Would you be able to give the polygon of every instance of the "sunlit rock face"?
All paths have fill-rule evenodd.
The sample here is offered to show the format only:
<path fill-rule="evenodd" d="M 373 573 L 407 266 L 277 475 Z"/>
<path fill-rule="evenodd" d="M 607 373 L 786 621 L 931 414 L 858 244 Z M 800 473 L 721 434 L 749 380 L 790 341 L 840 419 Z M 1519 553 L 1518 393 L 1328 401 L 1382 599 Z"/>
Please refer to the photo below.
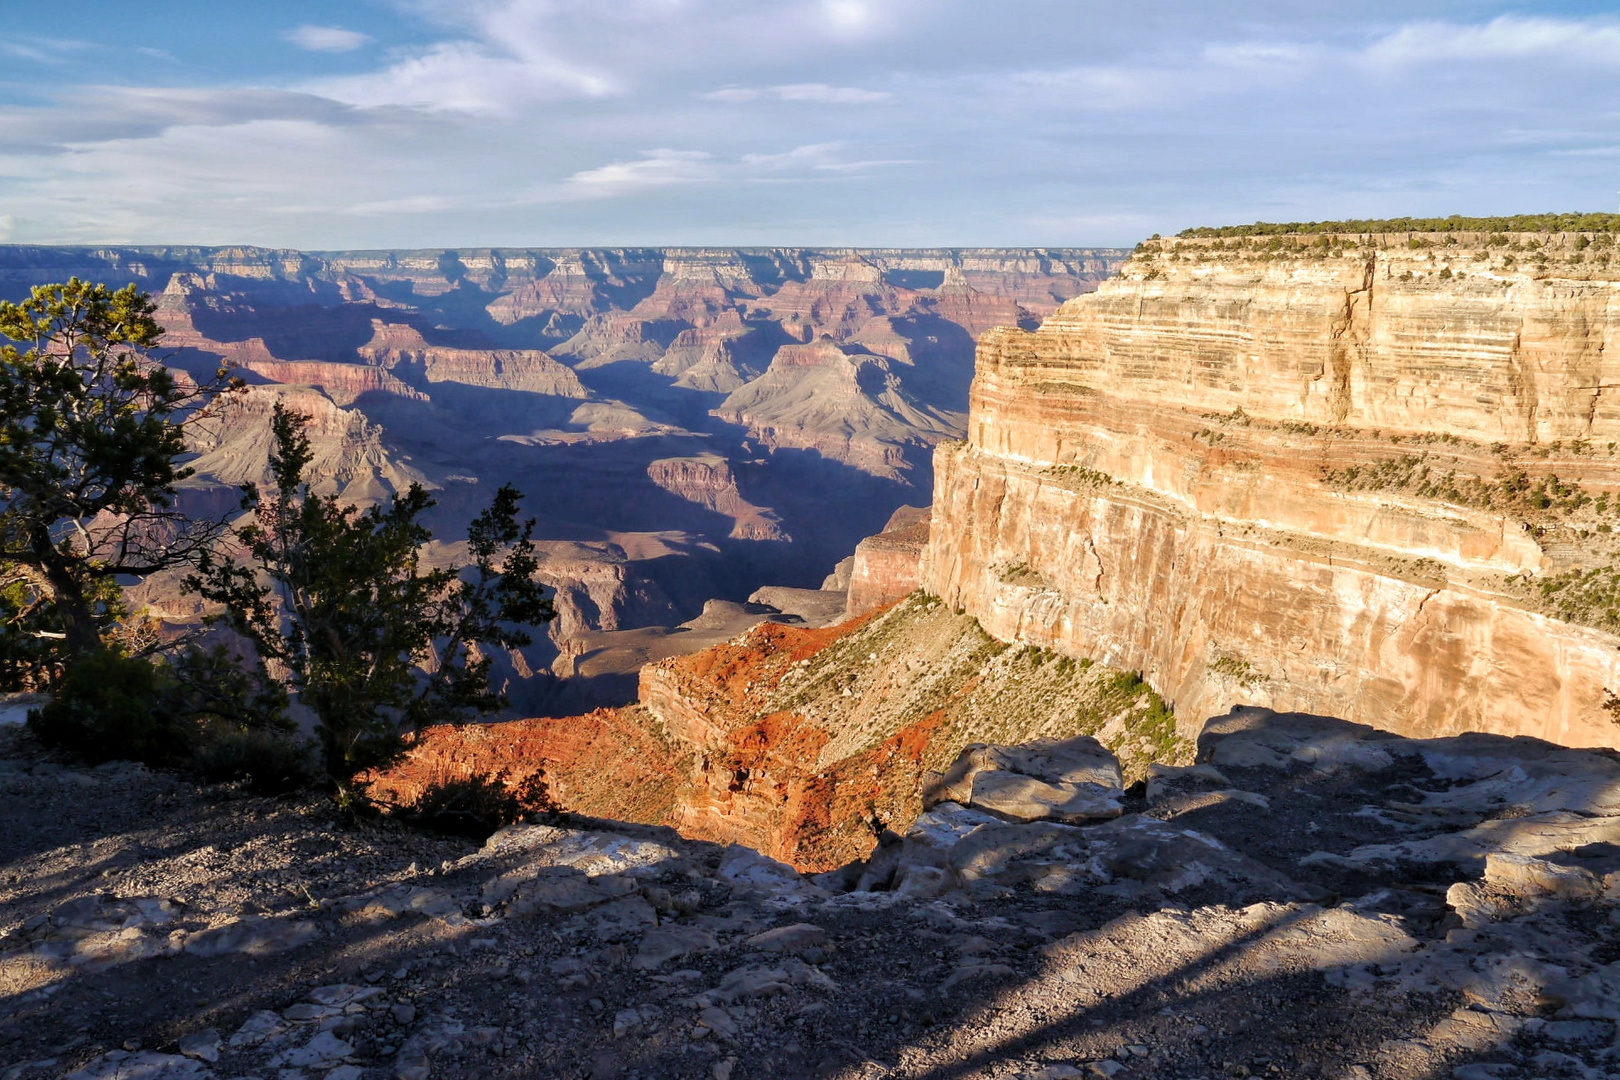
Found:
<path fill-rule="evenodd" d="M 919 588 L 921 559 L 928 542 L 930 513 L 928 509 L 906 506 L 896 510 L 882 532 L 862 540 L 854 552 L 847 589 L 846 615 L 853 617 L 895 602 Z"/>
<path fill-rule="evenodd" d="M 1340 716 L 1420 736 L 1478 729 L 1578 744 L 1620 744 L 1620 730 L 1603 709 L 1607 687 L 1620 689 L 1620 616 L 1612 595 L 1620 482 L 1619 270 L 1610 268 L 1608 244 L 1578 235 L 1406 235 L 1182 240 L 1146 243 L 1113 281 L 1068 303 L 1033 332 L 997 328 L 980 338 L 966 440 L 936 450 L 933 525 L 923 586 L 979 618 L 990 633 L 1142 671 L 1188 726 L 1241 702 Z"/>

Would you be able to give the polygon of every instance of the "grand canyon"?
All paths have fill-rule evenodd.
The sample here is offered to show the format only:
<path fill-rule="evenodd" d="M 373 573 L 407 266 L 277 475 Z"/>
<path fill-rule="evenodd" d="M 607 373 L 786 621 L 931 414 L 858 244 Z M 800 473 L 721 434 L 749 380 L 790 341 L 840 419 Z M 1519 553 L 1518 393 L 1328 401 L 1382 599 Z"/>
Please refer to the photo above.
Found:
<path fill-rule="evenodd" d="M 229 363 L 249 385 L 198 444 L 186 505 L 219 511 L 267 466 L 266 415 L 276 399 L 309 413 L 322 483 L 357 504 L 426 482 L 440 535 L 455 533 L 490 488 L 510 480 L 528 493 L 559 614 L 544 644 L 501 658 L 512 716 L 420 732 L 402 761 L 366 777 L 373 797 L 399 807 L 459 781 L 545 786 L 553 805 L 476 842 L 383 823 L 343 827 L 327 804 L 214 790 L 127 763 L 86 768 L 9 731 L 0 779 L 47 840 L 8 852 L 0 1007 L 19 1025 L 0 1048 L 83 1080 L 322 1074 L 328 1080 L 428 1076 L 1202 1078 L 1604 1077 L 1616 1069 L 1620 875 L 1620 535 L 1614 229 L 1461 225 L 1202 229 L 1117 250 L 630 250 L 299 253 L 250 249 L 4 249 L 4 289 L 77 274 L 151 289 L 174 365 L 199 376 Z M 94 1033 L 98 994 L 129 996 L 146 976 L 166 989 L 130 1015 L 122 1049 Z M 130 595 L 177 626 L 206 612 L 157 576 Z M 246 961 L 239 993 L 189 998 Z"/>
<path fill-rule="evenodd" d="M 746 622 L 748 597 L 762 585 L 816 589 L 863 536 L 877 532 L 897 506 L 929 502 L 934 444 L 963 434 L 975 338 L 994 324 L 1034 326 L 1066 299 L 1094 288 L 1124 260 L 1122 250 L 601 250 L 300 253 L 254 249 L 11 249 L 0 250 L 0 293 L 18 299 L 34 284 L 73 277 L 139 287 L 156 297 L 168 363 L 203 378 L 224 363 L 251 387 L 201 445 L 183 503 L 201 513 L 229 512 L 242 482 L 265 479 L 270 406 L 281 399 L 312 418 L 319 485 L 355 502 L 373 502 L 418 481 L 436 495 L 435 532 L 454 537 L 491 490 L 508 481 L 527 493 L 526 513 L 539 518 L 544 581 L 555 589 L 560 614 L 544 643 L 503 663 L 515 699 L 528 710 L 551 711 L 630 699 L 639 660 L 720 640 Z M 170 620 L 194 616 L 172 577 L 146 582 L 139 600 Z M 706 627 L 672 637 L 670 631 L 702 615 L 709 600 L 722 602 Z"/>

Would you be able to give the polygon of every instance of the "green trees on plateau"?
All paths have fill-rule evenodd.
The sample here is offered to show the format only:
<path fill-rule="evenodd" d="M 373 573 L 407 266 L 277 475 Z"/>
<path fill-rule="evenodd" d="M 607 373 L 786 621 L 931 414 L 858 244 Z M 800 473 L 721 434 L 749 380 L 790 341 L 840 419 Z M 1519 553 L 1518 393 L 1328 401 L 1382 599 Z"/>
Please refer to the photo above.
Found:
<path fill-rule="evenodd" d="M 191 518 L 176 507 L 177 485 L 187 478 L 187 429 L 206 421 L 238 386 L 224 371 L 204 385 L 164 367 L 155 355 L 162 337 L 150 299 L 132 286 L 118 291 L 76 280 L 37 288 L 22 304 L 0 302 L 0 685 L 52 691 L 52 700 L 29 721 L 42 738 L 96 756 L 169 761 L 188 759 L 211 774 L 250 777 L 259 787 L 287 787 L 306 777 L 309 766 L 288 711 L 293 700 L 313 715 L 317 771 L 348 802 L 364 795 L 353 778 L 401 752 L 404 734 L 427 723 L 459 720 L 506 704 L 489 686 L 490 659 L 479 646 L 520 647 L 531 642 L 526 628 L 555 617 L 551 603 L 534 577 L 533 522 L 518 520 L 519 492 L 504 486 L 468 530 L 468 565 L 425 566 L 423 549 L 433 537 L 420 519 L 433 500 L 415 484 L 383 506 L 357 508 L 309 491 L 307 420 L 277 404 L 272 421 L 271 491 L 245 486 L 242 524 Z M 207 648 L 140 629 L 122 601 L 121 580 L 186 569 L 185 586 L 219 607 L 213 621 L 230 643 Z"/>

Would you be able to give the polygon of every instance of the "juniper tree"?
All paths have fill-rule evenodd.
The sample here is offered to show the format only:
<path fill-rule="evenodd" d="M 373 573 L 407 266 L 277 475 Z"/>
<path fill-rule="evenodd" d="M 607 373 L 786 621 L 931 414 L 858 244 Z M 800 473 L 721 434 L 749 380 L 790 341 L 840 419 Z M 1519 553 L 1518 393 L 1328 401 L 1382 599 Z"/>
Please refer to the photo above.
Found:
<path fill-rule="evenodd" d="M 118 577 L 139 577 L 195 562 L 223 529 L 223 522 L 189 519 L 175 506 L 176 486 L 192 473 L 183 464 L 187 428 L 207 414 L 206 406 L 225 385 L 224 374 L 204 385 L 175 374 L 154 357 L 163 333 L 152 317 L 154 303 L 133 285 L 116 291 L 77 279 L 36 287 L 22 303 L 0 302 L 0 446 L 0 613 L 0 651 L 26 669 L 99 650 L 105 630 L 121 615 Z M 61 647 L 42 651 L 39 641 L 59 641 Z"/>
<path fill-rule="evenodd" d="M 253 643 L 261 663 L 268 662 L 317 718 L 317 740 L 326 776 L 345 798 L 356 795 L 355 774 L 387 762 L 402 749 L 402 735 L 429 722 L 457 720 L 504 706 L 505 698 L 489 688 L 490 657 L 479 655 L 478 645 L 518 648 L 532 641 L 525 628 L 554 618 L 553 606 L 534 577 L 533 521 L 518 521 L 519 492 L 506 484 L 468 529 L 469 564 L 424 568 L 423 548 L 433 537 L 420 518 L 435 502 L 416 483 L 384 504 L 361 509 L 311 492 L 304 473 L 312 457 L 304 418 L 277 403 L 272 420 L 271 492 L 245 485 L 243 507 L 253 519 L 236 532 L 245 560 L 209 552 L 186 586 L 225 608 L 224 622 Z"/>

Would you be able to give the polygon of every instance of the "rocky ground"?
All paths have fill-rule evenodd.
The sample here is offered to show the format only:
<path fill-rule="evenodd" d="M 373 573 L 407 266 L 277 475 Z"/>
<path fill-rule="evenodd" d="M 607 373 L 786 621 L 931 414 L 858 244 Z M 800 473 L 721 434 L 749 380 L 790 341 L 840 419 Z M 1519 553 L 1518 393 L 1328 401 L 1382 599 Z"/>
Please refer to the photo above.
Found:
<path fill-rule="evenodd" d="M 869 862 L 809 879 L 748 849 L 680 840 L 672 831 L 582 819 L 516 825 L 482 845 L 392 828 L 340 824 L 318 798 L 276 802 L 122 764 L 89 769 L 49 757 L 15 727 L 0 729 L 0 933 L 0 1078 L 375 1080 L 438 1077 L 805 1078 L 1320 1077 L 1338 1080 L 1620 1076 L 1615 1023 L 1620 1017 L 1620 757 L 1494 737 L 1410 741 L 1336 721 L 1248 709 L 1211 722 L 1191 768 L 1158 767 L 1147 782 L 1121 790 L 1110 754 L 1091 740 L 972 750 L 929 789 L 930 807 L 904 837 L 887 836 Z"/>

